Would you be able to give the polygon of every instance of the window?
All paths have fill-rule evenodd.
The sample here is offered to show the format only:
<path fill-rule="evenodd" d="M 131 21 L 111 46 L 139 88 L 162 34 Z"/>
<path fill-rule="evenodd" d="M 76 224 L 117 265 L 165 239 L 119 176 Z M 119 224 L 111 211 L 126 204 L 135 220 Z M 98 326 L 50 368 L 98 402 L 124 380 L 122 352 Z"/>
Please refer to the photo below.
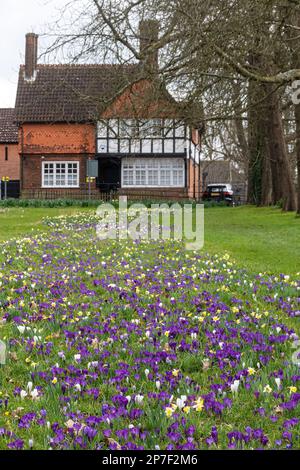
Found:
<path fill-rule="evenodd" d="M 8 146 L 5 146 L 5 161 L 8 161 Z"/>
<path fill-rule="evenodd" d="M 78 187 L 79 185 L 79 162 L 43 162 L 42 169 L 42 187 L 55 187 L 59 188 Z"/>
<path fill-rule="evenodd" d="M 138 159 L 129 158 L 122 160 L 122 187 L 137 187 L 141 186 L 146 187 L 184 187 L 185 178 L 184 161 L 183 159 L 176 159 L 164 158 L 150 159 L 142 158 Z"/>

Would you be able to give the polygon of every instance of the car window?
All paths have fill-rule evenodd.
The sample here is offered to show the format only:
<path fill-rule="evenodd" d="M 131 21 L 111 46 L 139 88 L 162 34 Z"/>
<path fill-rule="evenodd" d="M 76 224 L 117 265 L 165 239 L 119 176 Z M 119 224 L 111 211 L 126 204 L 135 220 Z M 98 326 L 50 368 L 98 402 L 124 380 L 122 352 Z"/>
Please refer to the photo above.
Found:
<path fill-rule="evenodd" d="M 208 190 L 212 192 L 220 192 L 226 190 L 226 186 L 221 185 L 219 186 L 212 186 L 208 187 Z"/>

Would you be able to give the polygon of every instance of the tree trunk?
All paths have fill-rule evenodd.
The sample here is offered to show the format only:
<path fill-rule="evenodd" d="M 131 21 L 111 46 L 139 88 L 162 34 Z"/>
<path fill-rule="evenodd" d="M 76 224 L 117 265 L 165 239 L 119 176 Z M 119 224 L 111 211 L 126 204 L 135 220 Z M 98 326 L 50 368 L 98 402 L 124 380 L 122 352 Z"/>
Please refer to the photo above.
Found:
<path fill-rule="evenodd" d="M 264 101 L 263 88 L 261 84 L 250 80 L 248 92 L 248 134 L 249 156 L 248 187 L 248 203 L 259 205 L 269 205 L 272 201 L 272 187 L 269 148 L 266 144 L 267 140 L 266 131 L 267 126 L 266 117 L 267 115 Z"/>
<path fill-rule="evenodd" d="M 249 111 L 248 115 L 249 123 L 249 143 L 250 153 L 248 202 L 263 206 L 281 204 L 284 211 L 292 211 L 296 210 L 296 202 L 295 191 L 283 127 L 282 118 L 280 97 L 273 85 L 250 81 L 249 86 Z"/>
<path fill-rule="evenodd" d="M 278 94 L 274 89 L 272 85 L 265 85 L 266 91 L 268 92 L 267 125 L 267 144 L 269 148 L 270 161 L 272 181 L 272 203 L 275 205 L 281 202 L 283 210 L 288 211 L 296 211 L 296 197 L 290 162 L 287 150 L 282 120 L 282 116 L 280 98 Z"/>
<path fill-rule="evenodd" d="M 296 150 L 297 172 L 297 213 L 300 214 L 300 104 L 295 104 L 295 114 L 296 136 Z M 292 67 L 298 67 L 300 63 L 299 41 L 298 34 L 296 34 L 296 39 L 290 42 L 292 50 Z M 298 29 L 300 26 L 300 12 L 299 8 L 294 12 L 294 16 L 295 17 L 291 18 L 291 23 L 295 25 Z M 291 40 L 291 33 L 290 38 Z"/>
<path fill-rule="evenodd" d="M 297 172 L 298 176 L 297 183 L 297 212 L 300 216 L 300 104 L 295 106 L 295 110 L 296 130 L 296 136 L 297 136 L 296 140 L 296 144 L 297 164 Z"/>

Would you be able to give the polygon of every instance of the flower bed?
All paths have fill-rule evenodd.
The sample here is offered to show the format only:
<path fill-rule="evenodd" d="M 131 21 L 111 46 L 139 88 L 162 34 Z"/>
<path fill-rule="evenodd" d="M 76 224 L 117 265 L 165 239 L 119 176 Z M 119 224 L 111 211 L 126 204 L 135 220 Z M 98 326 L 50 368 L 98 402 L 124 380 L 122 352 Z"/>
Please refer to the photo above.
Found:
<path fill-rule="evenodd" d="M 78 217 L 47 220 L 52 232 L 6 243 L 2 245 L 0 284 L 0 338 L 7 342 L 7 360 L 0 370 L 0 449 L 223 449 L 273 449 L 300 448 L 300 372 L 295 351 L 299 329 L 299 279 L 286 276 L 268 277 L 261 274 L 254 276 L 237 267 L 228 255 L 211 256 L 186 251 L 180 242 L 125 242 L 96 240 L 95 217 L 86 214 Z"/>

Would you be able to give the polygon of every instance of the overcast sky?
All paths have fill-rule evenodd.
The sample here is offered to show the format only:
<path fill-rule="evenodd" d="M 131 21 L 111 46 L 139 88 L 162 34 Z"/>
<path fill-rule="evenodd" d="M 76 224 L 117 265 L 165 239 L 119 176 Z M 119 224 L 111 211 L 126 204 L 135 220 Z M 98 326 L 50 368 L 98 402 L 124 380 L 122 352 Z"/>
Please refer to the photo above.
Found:
<path fill-rule="evenodd" d="M 28 32 L 43 33 L 47 30 L 47 24 L 52 22 L 58 18 L 59 8 L 66 3 L 66 0 L 0 0 L 0 16 L 1 20 L 0 35 L 0 107 L 14 107 L 17 82 L 19 65 L 24 63 L 25 41 L 25 34 Z M 46 41 L 43 37 L 39 40 Z"/>

